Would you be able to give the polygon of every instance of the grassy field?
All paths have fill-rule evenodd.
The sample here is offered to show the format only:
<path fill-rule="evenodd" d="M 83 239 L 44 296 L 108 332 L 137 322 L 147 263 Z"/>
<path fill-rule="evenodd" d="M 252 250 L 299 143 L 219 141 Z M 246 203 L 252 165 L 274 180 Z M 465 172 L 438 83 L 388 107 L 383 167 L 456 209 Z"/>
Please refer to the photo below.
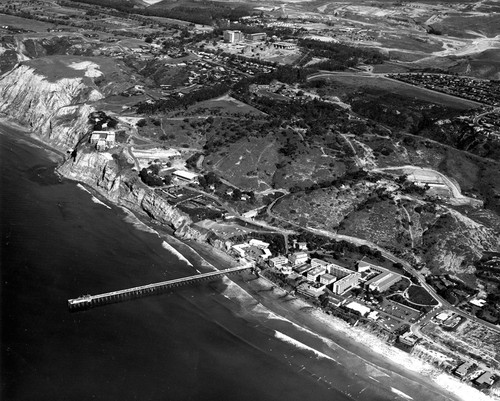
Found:
<path fill-rule="evenodd" d="M 437 301 L 421 286 L 412 285 L 412 286 L 408 288 L 407 293 L 410 301 L 417 304 L 422 305 L 437 305 Z"/>
<path fill-rule="evenodd" d="M 23 18 L 10 15 L 0 14 L 1 25 L 8 25 L 16 28 L 20 28 L 37 32 L 47 32 L 47 29 L 53 28 L 54 24 L 28 19 Z"/>

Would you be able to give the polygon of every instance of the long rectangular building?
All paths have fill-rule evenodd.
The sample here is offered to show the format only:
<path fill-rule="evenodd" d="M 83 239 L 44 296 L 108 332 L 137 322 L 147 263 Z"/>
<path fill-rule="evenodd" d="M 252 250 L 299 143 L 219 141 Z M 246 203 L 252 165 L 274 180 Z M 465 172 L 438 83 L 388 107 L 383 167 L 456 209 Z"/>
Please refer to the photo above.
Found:
<path fill-rule="evenodd" d="M 383 292 L 390 288 L 390 287 L 401 279 L 400 275 L 388 271 L 378 275 L 370 280 L 366 283 L 366 287 L 373 291 Z"/>

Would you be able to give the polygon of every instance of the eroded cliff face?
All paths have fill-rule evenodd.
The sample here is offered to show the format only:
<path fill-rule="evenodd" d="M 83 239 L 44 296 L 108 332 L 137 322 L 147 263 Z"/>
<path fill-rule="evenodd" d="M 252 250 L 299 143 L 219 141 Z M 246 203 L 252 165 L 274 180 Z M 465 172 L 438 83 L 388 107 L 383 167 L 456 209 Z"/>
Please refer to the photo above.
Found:
<path fill-rule="evenodd" d="M 144 185 L 135 173 L 129 171 L 125 172 L 120 169 L 116 156 L 106 152 L 85 151 L 77 153 L 76 159 L 69 159 L 57 170 L 65 177 L 83 182 L 97 190 L 100 194 L 118 204 L 140 213 L 145 213 L 158 222 L 170 226 L 176 230 L 176 235 L 185 238 L 196 238 L 190 228 L 191 220 L 189 216 L 168 203 L 164 198 L 152 189 Z"/>
<path fill-rule="evenodd" d="M 102 99 L 103 95 L 96 89 L 88 86 L 82 78 L 65 78 L 52 82 L 48 80 L 43 76 L 36 73 L 34 69 L 25 65 L 20 65 L 0 78 L 0 111 L 28 127 L 45 142 L 61 149 L 71 148 L 89 131 L 88 114 L 95 109 L 85 103 Z"/>

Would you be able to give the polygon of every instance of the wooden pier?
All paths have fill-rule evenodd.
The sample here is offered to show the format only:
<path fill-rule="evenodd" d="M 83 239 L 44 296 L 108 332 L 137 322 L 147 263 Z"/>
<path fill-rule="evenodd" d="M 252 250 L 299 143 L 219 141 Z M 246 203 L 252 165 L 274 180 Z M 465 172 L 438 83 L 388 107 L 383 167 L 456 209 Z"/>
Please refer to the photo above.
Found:
<path fill-rule="evenodd" d="M 222 276 L 239 273 L 246 270 L 254 269 L 254 264 L 247 264 L 247 265 L 206 273 L 155 283 L 111 292 L 95 295 L 85 295 L 75 299 L 68 299 L 68 308 L 72 310 L 87 309 L 106 304 L 114 303 L 132 299 L 161 293 L 172 288 L 200 281 L 205 281 L 214 279 Z"/>

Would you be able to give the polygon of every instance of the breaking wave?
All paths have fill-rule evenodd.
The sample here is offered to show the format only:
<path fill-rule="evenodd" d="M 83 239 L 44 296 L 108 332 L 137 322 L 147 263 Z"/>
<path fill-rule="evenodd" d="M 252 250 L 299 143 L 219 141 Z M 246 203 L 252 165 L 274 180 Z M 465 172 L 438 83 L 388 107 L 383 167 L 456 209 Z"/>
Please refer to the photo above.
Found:
<path fill-rule="evenodd" d="M 178 257 L 179 260 L 183 261 L 191 267 L 193 267 L 192 263 L 178 251 L 172 246 L 165 241 L 162 242 L 162 247 L 167 250 L 173 254 Z"/>
<path fill-rule="evenodd" d="M 301 350 L 305 350 L 306 351 L 311 352 L 319 358 L 326 359 L 330 360 L 334 362 L 338 362 L 335 359 L 299 341 L 279 331 L 275 331 L 275 338 L 292 345 L 297 348 Z"/>

